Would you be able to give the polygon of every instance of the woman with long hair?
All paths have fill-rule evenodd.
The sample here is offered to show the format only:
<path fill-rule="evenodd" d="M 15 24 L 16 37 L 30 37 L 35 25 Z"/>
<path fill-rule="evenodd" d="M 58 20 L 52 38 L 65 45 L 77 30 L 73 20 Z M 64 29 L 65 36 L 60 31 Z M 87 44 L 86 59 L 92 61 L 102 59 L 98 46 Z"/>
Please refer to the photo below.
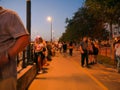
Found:
<path fill-rule="evenodd" d="M 43 61 L 44 55 L 43 54 L 43 50 L 44 46 L 43 43 L 43 39 L 41 37 L 37 36 L 35 40 L 34 48 L 35 52 L 35 60 L 37 67 L 38 71 L 37 69 L 37 73 L 42 73 L 43 71 L 42 72 Z"/>

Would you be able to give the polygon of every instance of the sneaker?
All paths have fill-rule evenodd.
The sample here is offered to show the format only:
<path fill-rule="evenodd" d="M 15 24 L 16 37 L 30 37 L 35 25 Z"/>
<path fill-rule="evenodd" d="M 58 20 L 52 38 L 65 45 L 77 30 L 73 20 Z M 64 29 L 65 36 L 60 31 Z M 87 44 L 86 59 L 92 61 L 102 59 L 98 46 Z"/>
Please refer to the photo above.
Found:
<path fill-rule="evenodd" d="M 41 69 L 38 73 L 38 74 L 42 74 L 43 72 Z"/>
<path fill-rule="evenodd" d="M 84 68 L 84 65 L 81 65 L 82 68 Z"/>
<path fill-rule="evenodd" d="M 43 66 L 49 66 L 49 63 L 47 63 Z"/>

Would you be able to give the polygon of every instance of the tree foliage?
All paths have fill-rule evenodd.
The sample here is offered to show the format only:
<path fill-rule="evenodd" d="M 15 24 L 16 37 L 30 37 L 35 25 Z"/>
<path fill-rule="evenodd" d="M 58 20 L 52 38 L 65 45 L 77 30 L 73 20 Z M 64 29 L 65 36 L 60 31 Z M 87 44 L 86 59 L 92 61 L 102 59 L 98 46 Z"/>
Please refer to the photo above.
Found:
<path fill-rule="evenodd" d="M 81 39 L 79 38 L 84 38 L 82 37 L 87 36 L 93 38 L 99 39 L 103 39 L 103 37 L 107 38 L 105 37 L 107 36 L 106 34 L 108 33 L 105 33 L 103 26 L 103 23 L 98 21 L 100 20 L 92 16 L 94 15 L 90 13 L 88 13 L 88 9 L 85 7 L 81 7 L 83 8 L 79 8 L 77 12 L 75 12 L 73 18 L 71 19 L 66 18 L 66 24 L 67 24 L 65 33 L 64 33 L 60 39 L 60 40 L 65 41 L 76 40 L 74 41 Z M 104 32 L 105 34 L 104 37 L 103 35 Z M 101 36 L 103 36 L 102 38 Z"/>
<path fill-rule="evenodd" d="M 119 11 L 120 7 L 120 0 L 86 0 L 85 4 L 87 8 L 88 8 L 90 13 L 93 13 L 95 17 L 100 18 L 105 22 L 109 23 L 110 27 L 111 35 L 112 37 L 112 32 L 113 32 L 112 28 L 112 24 L 118 23 L 118 21 L 120 17 L 120 9 Z"/>
<path fill-rule="evenodd" d="M 61 38 L 59 39 L 62 40 L 68 41 L 71 40 L 79 40 L 79 38 L 81 38 L 85 36 L 86 36 L 96 39 L 108 39 L 108 33 L 104 28 L 104 24 L 105 22 L 109 23 L 111 27 L 110 28 L 112 33 L 112 24 L 114 23 L 118 23 L 118 21 L 120 17 L 120 0 L 86 0 L 85 3 L 85 5 L 83 7 L 79 8 L 77 12 L 75 12 L 73 17 L 71 18 L 73 19 L 66 18 L 66 29 Z"/>

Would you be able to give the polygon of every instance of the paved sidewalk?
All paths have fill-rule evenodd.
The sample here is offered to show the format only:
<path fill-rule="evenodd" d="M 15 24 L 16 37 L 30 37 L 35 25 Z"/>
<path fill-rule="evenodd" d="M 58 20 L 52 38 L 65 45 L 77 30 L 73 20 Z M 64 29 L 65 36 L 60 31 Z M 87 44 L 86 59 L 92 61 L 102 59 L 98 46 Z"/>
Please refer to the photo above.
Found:
<path fill-rule="evenodd" d="M 120 90 L 120 73 L 117 72 L 116 68 L 114 68 L 114 67 L 103 64 L 98 64 L 100 63 L 93 65 L 90 66 L 90 68 L 84 68 L 83 70 L 89 74 L 91 76 L 95 78 L 93 79 L 95 79 L 99 82 L 101 82 L 99 84 L 103 83 L 101 84 L 108 88 L 108 90 Z M 80 58 L 77 56 L 79 56 L 79 52 L 75 52 L 74 55 L 71 59 L 71 60 L 75 61 L 78 65 L 80 61 Z M 73 58 L 75 59 L 73 60 L 72 58 Z"/>
<path fill-rule="evenodd" d="M 73 60 L 71 59 L 74 58 L 67 55 L 67 56 L 60 55 L 62 54 L 57 54 L 50 63 L 50 64 L 51 65 L 46 68 L 47 72 L 42 74 L 38 74 L 29 87 L 28 90 L 107 90 L 107 88 L 100 82 L 85 70 L 85 68 L 83 68 L 77 63 Z"/>

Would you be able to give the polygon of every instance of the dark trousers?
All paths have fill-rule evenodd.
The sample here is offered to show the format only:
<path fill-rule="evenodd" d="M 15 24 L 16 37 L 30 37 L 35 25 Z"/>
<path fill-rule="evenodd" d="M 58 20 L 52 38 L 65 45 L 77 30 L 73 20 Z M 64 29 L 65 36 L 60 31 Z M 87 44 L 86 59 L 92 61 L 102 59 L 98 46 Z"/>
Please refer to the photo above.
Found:
<path fill-rule="evenodd" d="M 35 53 L 35 57 L 34 62 L 36 63 L 37 69 L 37 73 L 40 69 L 40 66 L 39 65 L 43 66 L 43 61 L 45 57 L 45 55 L 41 52 L 37 52 Z M 40 63 L 39 64 L 38 59 L 39 55 L 41 59 Z"/>
<path fill-rule="evenodd" d="M 86 53 L 82 54 L 81 55 L 81 66 L 83 66 L 85 62 L 86 59 L 86 66 L 88 66 L 88 54 Z"/>
<path fill-rule="evenodd" d="M 73 53 L 73 49 L 69 49 L 69 54 L 71 57 Z"/>

